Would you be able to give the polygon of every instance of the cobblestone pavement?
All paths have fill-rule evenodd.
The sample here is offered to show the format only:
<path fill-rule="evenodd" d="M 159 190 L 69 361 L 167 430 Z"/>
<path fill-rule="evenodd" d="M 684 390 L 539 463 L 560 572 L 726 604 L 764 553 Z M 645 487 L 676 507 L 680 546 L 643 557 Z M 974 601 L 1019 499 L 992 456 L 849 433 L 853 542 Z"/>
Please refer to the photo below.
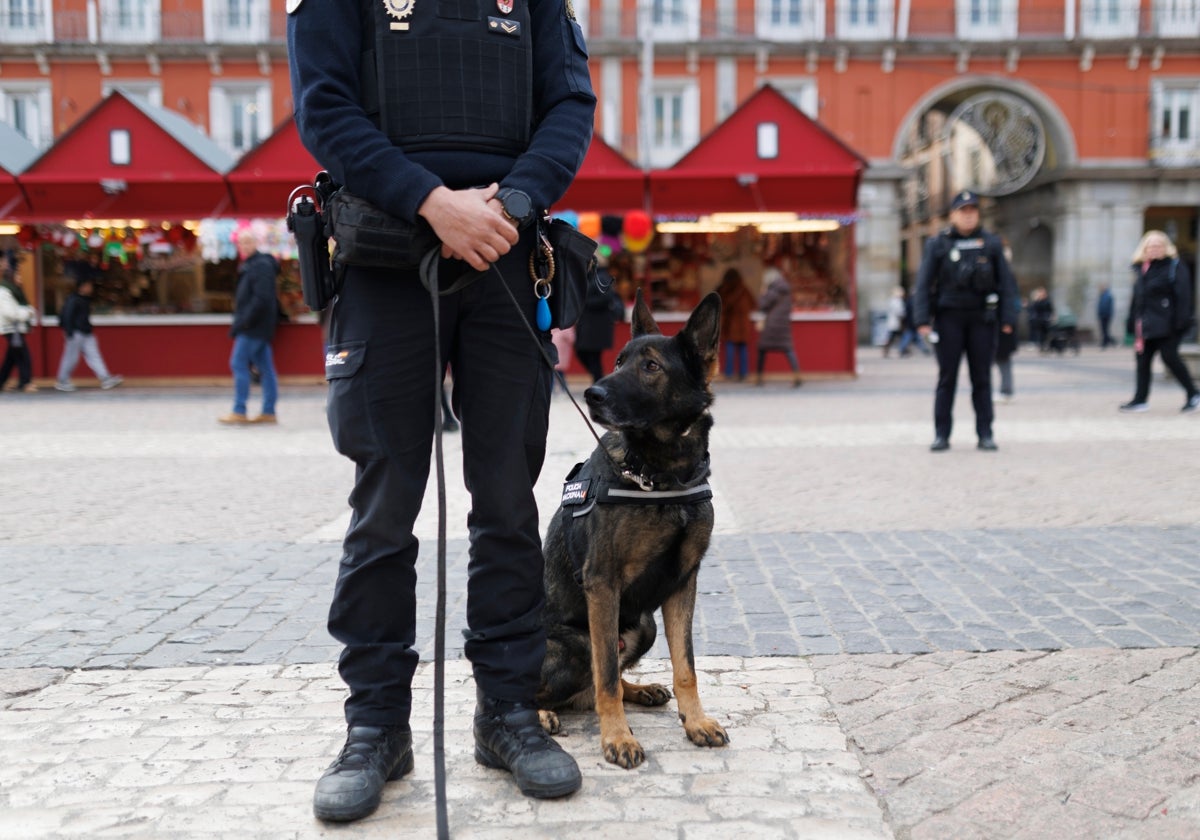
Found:
<path fill-rule="evenodd" d="M 643 769 L 622 772 L 599 759 L 597 726 L 589 715 L 569 716 L 563 742 L 584 766 L 585 790 L 565 803 L 532 802 L 471 759 L 469 725 L 474 692 L 460 653 L 466 510 L 456 438 L 446 438 L 450 510 L 447 733 L 451 826 L 455 837 L 615 837 L 642 830 L 669 837 L 1200 838 L 1200 568 L 1193 470 L 1200 448 L 1200 417 L 1179 415 L 1179 386 L 1156 378 L 1147 415 L 1118 415 L 1133 386 L 1129 352 L 1085 350 L 1081 357 L 1016 355 L 1017 400 L 997 406 L 998 454 L 976 452 L 965 374 L 950 453 L 930 454 L 933 363 L 924 357 L 885 360 L 865 348 L 857 381 L 809 379 L 802 389 L 719 383 L 712 446 L 717 533 L 701 574 L 696 627 L 706 709 L 725 723 L 734 741 L 723 751 L 694 748 L 668 711 L 635 711 L 630 718 L 650 757 Z M 340 744 L 342 687 L 332 668 L 338 651 L 324 628 L 353 468 L 334 453 L 324 426 L 322 387 L 285 387 L 279 428 L 223 428 L 214 423 L 229 401 L 224 388 L 123 388 L 0 396 L 6 458 L 0 509 L 0 569 L 0 837 L 87 836 L 192 837 L 433 836 L 432 749 L 429 718 L 416 719 L 418 771 L 389 790 L 375 818 L 335 832 L 310 818 L 311 784 Z M 590 434 L 562 396 L 554 402 L 549 456 L 538 491 L 545 512 L 556 503 L 560 477 L 589 450 Z M 422 651 L 431 652 L 435 505 L 421 517 Z M 665 681 L 661 639 L 642 671 Z M 432 665 L 419 671 L 423 697 L 431 691 Z"/>

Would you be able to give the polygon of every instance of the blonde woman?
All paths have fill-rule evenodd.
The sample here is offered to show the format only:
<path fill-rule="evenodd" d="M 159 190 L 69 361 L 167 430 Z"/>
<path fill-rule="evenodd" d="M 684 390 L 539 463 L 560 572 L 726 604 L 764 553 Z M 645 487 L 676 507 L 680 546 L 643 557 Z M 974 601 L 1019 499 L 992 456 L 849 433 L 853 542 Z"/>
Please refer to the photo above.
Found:
<path fill-rule="evenodd" d="M 1181 338 L 1195 320 L 1189 270 L 1179 258 L 1177 248 L 1163 231 L 1151 230 L 1143 236 L 1133 256 L 1135 282 L 1127 329 L 1135 336 L 1136 368 L 1136 391 L 1132 400 L 1120 406 L 1121 412 L 1147 412 L 1151 378 L 1151 366 L 1154 354 L 1159 352 L 1165 365 L 1185 389 L 1186 401 L 1181 412 L 1193 412 L 1200 408 L 1200 394 L 1178 352 Z"/>

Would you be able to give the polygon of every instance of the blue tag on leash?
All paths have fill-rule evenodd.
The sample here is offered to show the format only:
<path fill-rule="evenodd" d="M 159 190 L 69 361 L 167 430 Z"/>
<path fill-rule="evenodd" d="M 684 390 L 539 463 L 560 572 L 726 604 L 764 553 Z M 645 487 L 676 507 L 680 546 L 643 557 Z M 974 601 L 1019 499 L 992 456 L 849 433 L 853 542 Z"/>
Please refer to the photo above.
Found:
<path fill-rule="evenodd" d="M 538 328 L 542 331 L 548 331 L 551 326 L 551 315 L 547 298 L 539 298 L 537 303 L 536 320 Z"/>

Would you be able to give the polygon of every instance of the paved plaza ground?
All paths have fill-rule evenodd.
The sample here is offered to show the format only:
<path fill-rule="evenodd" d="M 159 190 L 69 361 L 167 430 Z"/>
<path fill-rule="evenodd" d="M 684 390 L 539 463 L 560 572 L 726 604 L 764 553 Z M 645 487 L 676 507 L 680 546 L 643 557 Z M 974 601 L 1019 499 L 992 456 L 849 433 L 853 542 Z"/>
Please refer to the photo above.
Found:
<path fill-rule="evenodd" d="M 581 762 L 585 787 L 565 801 L 522 798 L 506 775 L 475 764 L 469 731 L 475 691 L 460 649 L 467 542 L 457 437 L 446 439 L 450 528 L 446 745 L 450 825 L 454 838 L 842 838 L 1082 838 L 1200 838 L 1200 488 L 1200 415 L 1181 415 L 1182 389 L 1156 376 L 1147 414 L 1119 414 L 1134 385 L 1131 351 L 1087 349 L 1077 358 L 1022 351 L 1015 357 L 1017 398 L 996 408 L 998 453 L 978 452 L 964 372 L 949 453 L 931 454 L 934 363 L 924 356 L 883 359 L 875 348 L 860 348 L 858 379 L 717 384 L 712 454 L 717 531 L 700 575 L 696 644 L 706 710 L 725 725 L 733 741 L 725 749 L 697 749 L 685 739 L 672 708 L 630 711 L 648 762 L 629 772 L 603 762 L 593 715 L 566 714 L 561 742 Z M 311 816 L 311 786 L 341 744 L 343 687 L 333 669 L 338 648 L 324 629 L 354 468 L 334 452 L 323 420 L 324 386 L 293 384 L 282 390 L 279 427 L 222 428 L 215 420 L 230 407 L 227 387 L 143 387 L 130 383 L 112 391 L 0 395 L 4 448 L 0 520 L 0 838 L 97 837 L 191 838 L 434 837 L 432 677 L 435 504 L 422 513 L 420 668 L 414 776 L 388 786 L 379 812 L 353 827 L 326 827 Z M 565 397 L 557 395 L 540 498 L 547 519 L 566 471 L 590 450 L 591 435 Z M 638 673 L 670 683 L 662 640 Z"/>

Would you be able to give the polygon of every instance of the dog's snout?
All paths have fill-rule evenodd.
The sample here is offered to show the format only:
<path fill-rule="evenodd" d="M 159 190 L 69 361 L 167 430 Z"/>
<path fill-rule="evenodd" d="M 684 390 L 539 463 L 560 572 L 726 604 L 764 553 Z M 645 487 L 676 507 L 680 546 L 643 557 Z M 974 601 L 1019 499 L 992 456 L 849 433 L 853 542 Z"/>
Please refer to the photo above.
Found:
<path fill-rule="evenodd" d="M 596 406 L 605 403 L 607 397 L 607 393 L 606 389 L 598 385 L 593 385 L 585 389 L 584 396 L 589 406 Z"/>

